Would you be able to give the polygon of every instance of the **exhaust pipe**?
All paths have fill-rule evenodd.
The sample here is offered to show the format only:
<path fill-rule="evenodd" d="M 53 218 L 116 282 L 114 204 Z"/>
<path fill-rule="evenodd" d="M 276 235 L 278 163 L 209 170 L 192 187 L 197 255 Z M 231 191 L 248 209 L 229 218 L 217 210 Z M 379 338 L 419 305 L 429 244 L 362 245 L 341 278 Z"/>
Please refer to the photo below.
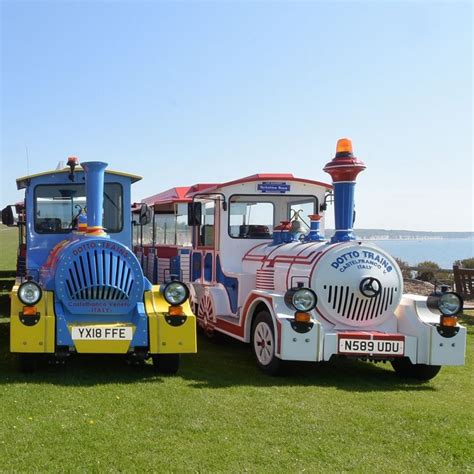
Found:
<path fill-rule="evenodd" d="M 353 233 L 354 193 L 357 175 L 366 168 L 364 162 L 360 160 L 353 155 L 352 144 L 351 140 L 342 137 L 337 143 L 336 154 L 332 161 L 326 164 L 323 170 L 332 176 L 334 192 L 335 218 L 335 233 L 331 239 L 331 243 L 350 241 L 357 239 Z"/>
<path fill-rule="evenodd" d="M 103 209 L 104 179 L 105 170 L 108 164 L 103 162 L 84 162 L 82 165 L 85 175 L 87 211 L 87 228 L 86 235 L 91 236 L 102 236 L 106 235 L 103 228 L 103 223 L 102 219 Z"/>

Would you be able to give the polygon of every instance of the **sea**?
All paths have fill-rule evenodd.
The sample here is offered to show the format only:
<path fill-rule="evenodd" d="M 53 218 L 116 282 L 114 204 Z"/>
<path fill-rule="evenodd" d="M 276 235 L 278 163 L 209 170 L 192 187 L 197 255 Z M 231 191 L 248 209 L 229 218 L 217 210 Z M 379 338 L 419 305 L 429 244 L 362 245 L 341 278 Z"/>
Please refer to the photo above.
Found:
<path fill-rule="evenodd" d="M 437 263 L 442 269 L 451 269 L 453 264 L 456 260 L 460 260 L 468 258 L 474 258 L 474 239 L 454 239 L 445 238 L 443 239 L 406 239 L 366 240 L 366 242 L 374 243 L 395 257 L 399 258 L 413 266 L 424 261 L 431 261 Z"/>

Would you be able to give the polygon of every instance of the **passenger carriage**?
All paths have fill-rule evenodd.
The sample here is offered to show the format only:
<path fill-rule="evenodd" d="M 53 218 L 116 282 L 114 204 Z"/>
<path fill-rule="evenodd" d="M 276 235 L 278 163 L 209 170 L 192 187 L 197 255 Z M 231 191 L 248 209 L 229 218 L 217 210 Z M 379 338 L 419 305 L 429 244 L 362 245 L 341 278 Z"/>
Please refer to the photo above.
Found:
<path fill-rule="evenodd" d="M 375 361 L 390 361 L 398 374 L 426 380 L 435 376 L 442 365 L 464 365 L 466 330 L 458 324 L 456 315 L 462 308 L 462 300 L 454 293 L 437 293 L 427 298 L 403 293 L 403 281 L 400 269 L 392 256 L 371 243 L 359 240 L 353 235 L 354 190 L 356 177 L 366 166 L 353 155 L 350 140 L 343 139 L 338 142 L 336 156 L 323 169 L 332 176 L 332 184 L 296 177 L 290 174 L 259 174 L 220 184 L 198 184 L 193 186 L 174 188 L 141 201 L 153 209 L 153 220 L 146 226 L 136 226 L 134 248 L 148 278 L 156 284 L 172 276 L 190 283 L 192 304 L 198 323 L 208 335 L 221 333 L 250 344 L 258 366 L 267 373 L 278 374 L 284 361 L 326 361 L 337 355 Z M 334 198 L 336 231 L 328 242 L 324 237 L 325 213 L 328 201 Z"/>
<path fill-rule="evenodd" d="M 33 370 L 40 355 L 55 361 L 62 361 L 73 353 L 122 354 L 137 362 L 152 358 L 154 366 L 161 372 L 173 373 L 178 370 L 180 353 L 196 353 L 196 323 L 188 302 L 189 289 L 182 282 L 163 279 L 159 285 L 154 285 L 145 277 L 138 261 L 131 249 L 131 184 L 142 178 L 137 176 L 105 169 L 108 164 L 100 162 L 86 162 L 80 167 L 76 158 L 69 158 L 68 166 L 53 171 L 27 176 L 17 180 L 18 189 L 25 189 L 24 204 L 6 207 L 2 212 L 3 224 L 18 225 L 20 241 L 18 255 L 17 280 L 11 294 L 10 350 L 19 355 L 23 370 Z M 144 206 L 140 208 L 139 221 L 144 226 L 151 217 Z M 15 222 L 13 208 L 17 211 L 19 221 Z"/>

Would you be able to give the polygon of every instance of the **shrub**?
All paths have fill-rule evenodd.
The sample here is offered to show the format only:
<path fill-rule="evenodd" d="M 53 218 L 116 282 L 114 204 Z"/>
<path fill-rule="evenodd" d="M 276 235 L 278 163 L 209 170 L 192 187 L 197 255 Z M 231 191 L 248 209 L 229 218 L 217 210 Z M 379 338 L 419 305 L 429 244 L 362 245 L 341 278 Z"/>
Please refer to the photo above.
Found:
<path fill-rule="evenodd" d="M 411 270 L 409 270 L 409 266 L 410 266 L 408 263 L 397 257 L 396 256 L 395 260 L 399 267 L 401 271 L 402 275 L 404 279 L 410 279 L 411 277 Z"/>
<path fill-rule="evenodd" d="M 419 269 L 415 277 L 420 280 L 430 282 L 434 280 L 436 276 L 436 270 L 441 269 L 437 263 L 430 261 L 425 261 L 419 263 L 416 265 Z"/>

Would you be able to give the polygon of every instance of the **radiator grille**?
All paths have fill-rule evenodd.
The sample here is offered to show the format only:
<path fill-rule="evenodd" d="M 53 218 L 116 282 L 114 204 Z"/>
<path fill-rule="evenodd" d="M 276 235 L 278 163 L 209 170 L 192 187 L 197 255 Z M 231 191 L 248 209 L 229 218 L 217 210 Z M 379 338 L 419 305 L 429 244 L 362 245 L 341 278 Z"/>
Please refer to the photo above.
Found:
<path fill-rule="evenodd" d="M 365 297 L 354 291 L 349 286 L 337 285 L 324 285 L 327 295 L 327 302 L 334 313 L 340 317 L 352 321 L 367 321 L 374 320 L 381 316 L 388 308 L 396 297 L 397 287 L 388 287 L 382 288 L 381 292 L 376 297 L 370 298 Z"/>
<path fill-rule="evenodd" d="M 70 262 L 66 275 L 65 284 L 67 290 L 68 296 L 71 300 L 128 300 L 134 286 L 134 273 L 126 260 L 118 254 L 109 251 L 104 249 L 94 249 L 83 253 Z"/>

